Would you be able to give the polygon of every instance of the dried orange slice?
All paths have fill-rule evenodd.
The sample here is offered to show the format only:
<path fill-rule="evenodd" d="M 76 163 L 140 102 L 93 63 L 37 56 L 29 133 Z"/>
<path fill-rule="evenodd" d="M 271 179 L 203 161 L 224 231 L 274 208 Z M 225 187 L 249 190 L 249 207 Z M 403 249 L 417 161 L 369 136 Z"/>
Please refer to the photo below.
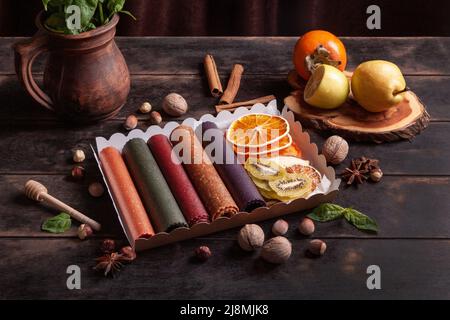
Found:
<path fill-rule="evenodd" d="M 245 155 L 262 155 L 270 153 L 276 152 L 289 147 L 292 143 L 292 138 L 288 133 L 287 135 L 276 141 L 270 144 L 264 146 L 252 147 L 239 147 L 235 145 L 234 148 L 236 154 Z"/>
<path fill-rule="evenodd" d="M 243 148 L 233 147 L 235 153 L 242 156 L 245 156 L 245 160 L 250 156 L 265 157 L 269 158 L 281 156 L 291 156 L 300 158 L 302 156 L 302 152 L 295 142 L 291 141 L 293 142 L 283 147 L 273 150 L 271 148 L 267 147 L 260 148 L 261 150 L 265 150 L 265 152 L 257 153 L 246 152 L 242 152 L 239 150 Z M 279 141 L 281 146 L 281 141 L 285 140 L 289 136 L 285 136 Z M 268 145 L 271 146 L 273 145 Z"/>
<path fill-rule="evenodd" d="M 285 137 L 289 132 L 289 124 L 285 119 L 279 116 L 265 114 L 261 114 L 251 114 L 245 115 L 232 122 L 227 132 L 227 140 L 234 145 L 238 147 L 244 147 L 255 148 L 265 146 L 273 143 Z"/>

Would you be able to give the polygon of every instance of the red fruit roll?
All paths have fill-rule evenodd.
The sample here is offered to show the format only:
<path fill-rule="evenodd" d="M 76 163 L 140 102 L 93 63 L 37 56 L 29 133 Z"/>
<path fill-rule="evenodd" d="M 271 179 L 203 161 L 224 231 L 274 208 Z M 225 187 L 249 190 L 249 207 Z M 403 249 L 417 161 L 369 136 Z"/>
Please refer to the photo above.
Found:
<path fill-rule="evenodd" d="M 190 226 L 200 222 L 209 222 L 209 216 L 194 187 L 184 169 L 180 161 L 177 162 L 177 156 L 172 152 L 173 148 L 172 145 L 166 136 L 162 134 L 151 136 L 147 143 L 151 151 L 175 198 L 185 218 Z"/>
<path fill-rule="evenodd" d="M 174 153 L 180 156 L 183 163 L 183 166 L 212 220 L 222 217 L 230 217 L 236 214 L 239 210 L 236 204 L 204 150 L 200 142 L 196 137 L 192 128 L 184 125 L 180 125 L 172 131 L 170 139 L 174 145 Z"/>
<path fill-rule="evenodd" d="M 103 171 L 109 184 L 114 201 L 119 210 L 120 217 L 129 237 L 134 241 L 140 238 L 149 238 L 154 235 L 154 231 L 142 202 L 122 157 L 118 150 L 113 147 L 107 147 L 100 152 L 100 160 Z"/>

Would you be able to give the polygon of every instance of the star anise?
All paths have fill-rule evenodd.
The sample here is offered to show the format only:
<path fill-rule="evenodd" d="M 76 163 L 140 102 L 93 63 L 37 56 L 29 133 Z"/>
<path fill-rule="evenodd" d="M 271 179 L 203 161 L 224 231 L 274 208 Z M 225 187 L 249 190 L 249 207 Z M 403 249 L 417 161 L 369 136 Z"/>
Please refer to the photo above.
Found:
<path fill-rule="evenodd" d="M 123 256 L 123 255 L 116 252 L 106 254 L 96 259 L 97 265 L 93 268 L 97 271 L 104 271 L 104 275 L 106 276 L 110 273 L 114 277 L 115 273 L 119 272 L 123 266 L 123 263 L 128 261 L 126 257 Z"/>
<path fill-rule="evenodd" d="M 347 182 L 347 185 L 350 185 L 354 183 L 362 184 L 367 178 L 366 174 L 370 171 L 362 165 L 364 164 L 356 159 L 352 159 L 350 167 L 346 168 L 341 174 L 342 178 Z"/>
<path fill-rule="evenodd" d="M 367 158 L 363 156 L 362 158 L 356 159 L 357 163 L 362 163 L 362 168 L 370 172 L 371 171 L 375 169 L 380 169 L 379 165 L 379 161 L 380 160 L 376 159 Z"/>

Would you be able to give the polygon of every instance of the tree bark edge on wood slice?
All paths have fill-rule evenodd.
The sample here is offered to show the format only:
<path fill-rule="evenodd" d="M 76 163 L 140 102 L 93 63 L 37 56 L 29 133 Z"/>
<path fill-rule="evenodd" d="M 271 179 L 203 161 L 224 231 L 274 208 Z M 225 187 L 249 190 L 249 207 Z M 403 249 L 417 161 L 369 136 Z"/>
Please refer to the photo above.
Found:
<path fill-rule="evenodd" d="M 405 94 L 405 100 L 400 104 L 380 113 L 372 113 L 367 111 L 357 104 L 353 99 L 349 98 L 345 104 L 338 108 L 334 109 L 321 109 L 310 106 L 303 99 L 303 92 L 305 84 L 299 78 L 295 71 L 291 71 L 288 76 L 288 82 L 296 90 L 284 99 L 285 104 L 296 116 L 305 127 L 313 128 L 319 131 L 333 133 L 354 141 L 371 141 L 377 143 L 390 142 L 405 139 L 410 140 L 417 135 L 427 127 L 430 121 L 430 117 L 424 105 L 421 101 L 413 92 L 409 91 Z"/>

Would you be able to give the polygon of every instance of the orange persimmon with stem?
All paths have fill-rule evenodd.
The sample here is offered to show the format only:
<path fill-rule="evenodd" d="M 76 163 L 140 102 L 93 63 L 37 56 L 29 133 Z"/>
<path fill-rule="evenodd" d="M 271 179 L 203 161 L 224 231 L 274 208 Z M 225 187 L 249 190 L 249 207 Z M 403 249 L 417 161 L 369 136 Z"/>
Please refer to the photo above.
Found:
<path fill-rule="evenodd" d="M 306 33 L 300 37 L 295 46 L 293 60 L 294 65 L 297 72 L 303 79 L 308 80 L 317 65 L 324 64 L 332 65 L 342 71 L 344 71 L 347 63 L 347 56 L 345 47 L 341 40 L 331 33 L 323 30 L 314 30 Z"/>

